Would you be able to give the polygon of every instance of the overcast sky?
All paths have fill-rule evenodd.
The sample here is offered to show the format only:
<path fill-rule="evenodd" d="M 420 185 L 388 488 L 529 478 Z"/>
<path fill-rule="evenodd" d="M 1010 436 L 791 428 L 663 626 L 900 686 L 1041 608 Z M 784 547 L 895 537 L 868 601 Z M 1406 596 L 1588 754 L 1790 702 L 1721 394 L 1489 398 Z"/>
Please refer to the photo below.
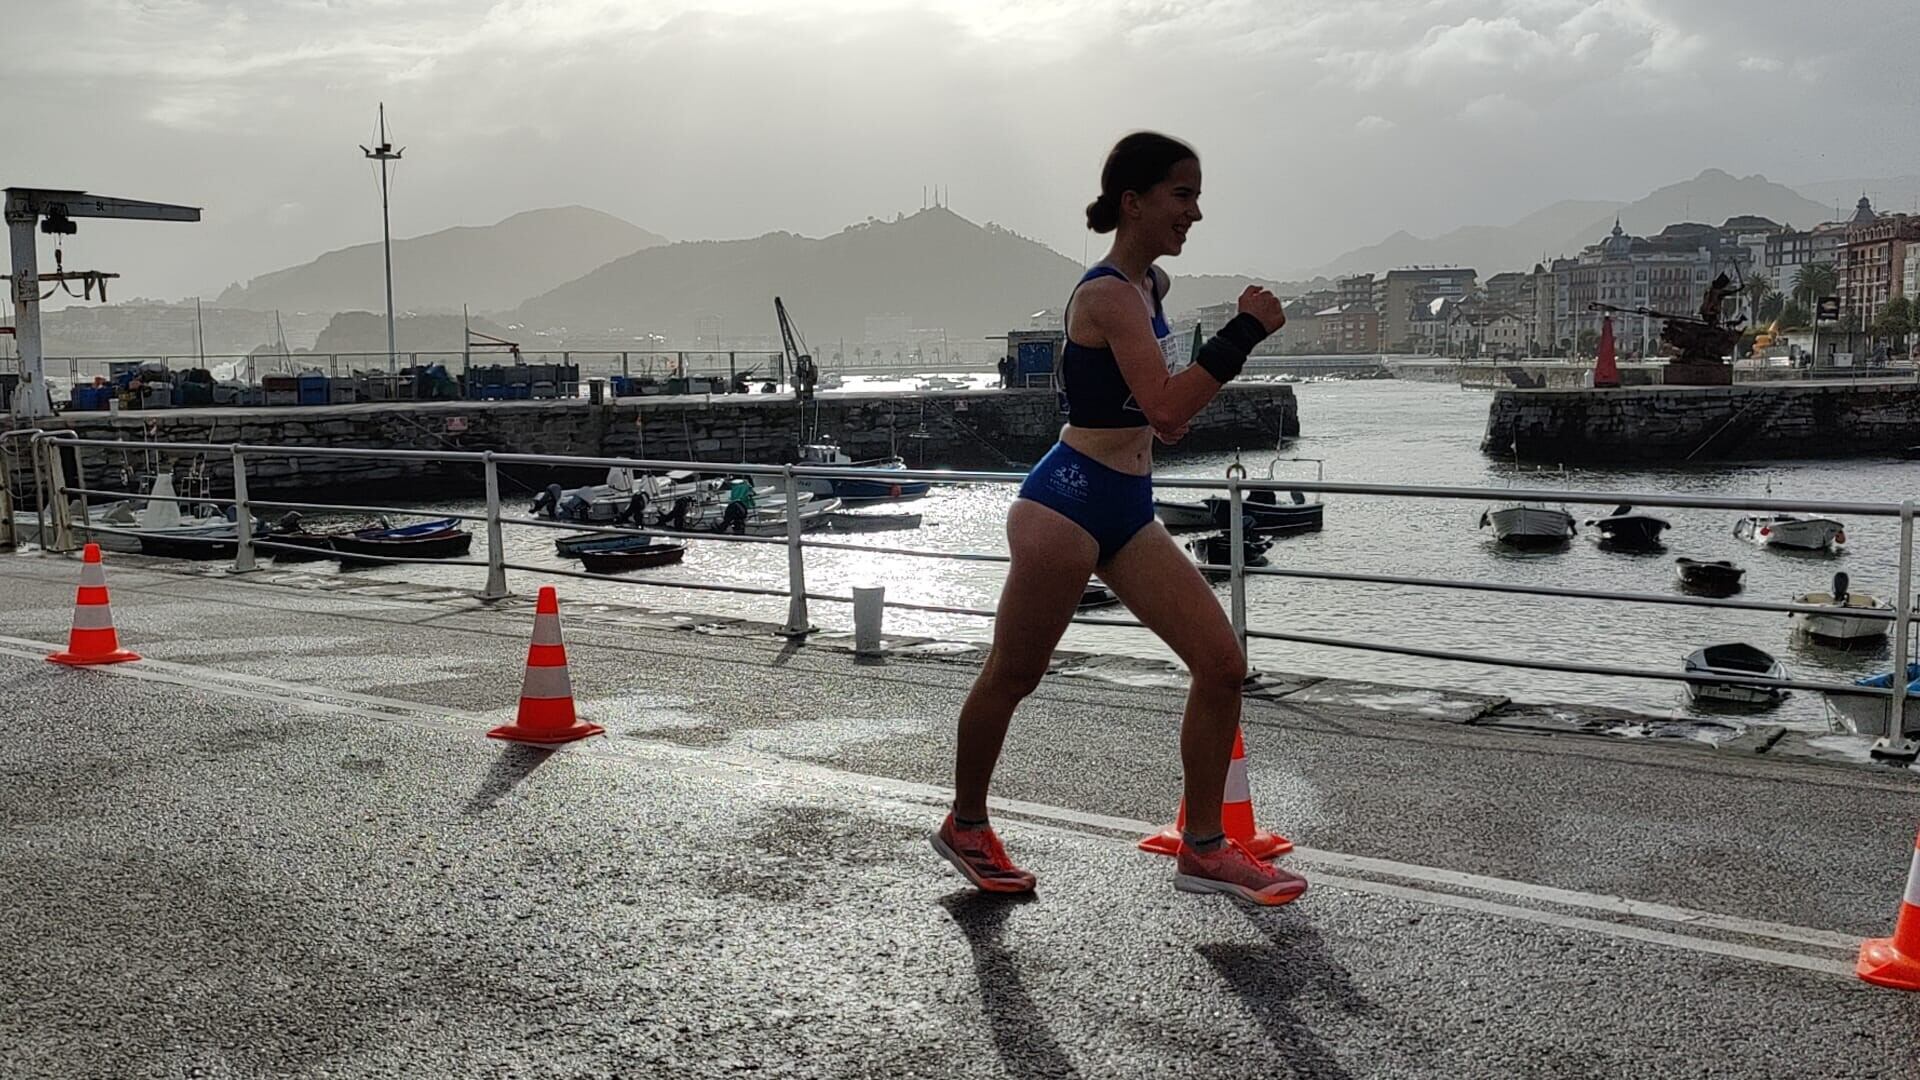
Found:
<path fill-rule="evenodd" d="M 204 206 L 203 225 L 82 224 L 68 262 L 126 273 L 117 297 L 193 295 L 380 234 L 374 174 L 360 155 L 381 99 L 406 156 L 394 190 L 396 235 L 494 221 L 520 209 L 579 202 L 676 239 L 742 237 L 780 228 L 812 235 L 921 205 L 923 184 L 949 185 L 954 211 L 1035 237 L 1078 259 L 1103 150 L 1129 128 L 1153 127 L 1190 139 L 1203 154 L 1206 215 L 1179 269 L 1285 275 L 1402 228 L 1427 236 L 1466 223 L 1505 223 L 1560 198 L 1632 198 L 1711 166 L 1788 182 L 1920 173 L 1920 4 L 1913 0 L 1318 0 L 244 0 L 0 0 L 5 184 L 65 187 Z"/>

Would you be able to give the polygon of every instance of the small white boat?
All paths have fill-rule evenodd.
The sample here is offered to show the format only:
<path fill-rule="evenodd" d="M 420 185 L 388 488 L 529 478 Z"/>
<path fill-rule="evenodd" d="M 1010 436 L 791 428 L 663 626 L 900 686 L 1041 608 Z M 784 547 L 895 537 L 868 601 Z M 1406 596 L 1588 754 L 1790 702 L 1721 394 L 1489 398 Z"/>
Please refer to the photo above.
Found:
<path fill-rule="evenodd" d="M 1687 674 L 1709 676 L 1717 675 L 1786 680 L 1788 675 L 1784 665 L 1765 651 L 1744 643 L 1728 643 L 1701 648 L 1688 655 L 1683 662 Z M 1744 683 L 1701 681 L 1685 682 L 1687 699 L 1739 704 L 1760 705 L 1775 703 L 1788 696 L 1788 691 L 1782 688 Z"/>
<path fill-rule="evenodd" d="M 1734 536 L 1761 547 L 1774 547 L 1815 551 L 1829 550 L 1847 541 L 1842 524 L 1834 519 L 1819 517 L 1805 517 L 1783 514 L 1758 515 L 1742 518 L 1734 527 Z"/>
<path fill-rule="evenodd" d="M 642 511 L 638 518 L 646 524 L 659 524 L 679 498 L 696 496 L 712 482 L 702 483 L 693 472 L 677 471 L 660 476 L 636 473 L 633 469 L 615 466 L 609 469 L 604 483 L 568 489 L 552 484 L 537 497 L 529 512 L 555 520 L 602 523 L 636 519 L 631 510 L 636 498 L 641 502 Z"/>
<path fill-rule="evenodd" d="M 177 491 L 171 473 L 162 472 L 155 476 L 147 496 L 82 507 L 78 499 L 70 505 L 71 533 L 77 542 L 95 542 L 105 551 L 135 553 L 143 551 L 143 536 L 160 543 L 170 538 L 232 538 L 238 531 L 231 520 L 209 507 L 199 511 L 173 500 Z M 16 542 L 37 544 L 40 540 L 38 520 L 34 514 L 15 514 Z M 48 528 L 53 527 L 49 511 Z"/>
<path fill-rule="evenodd" d="M 897 455 L 855 462 L 831 437 L 801 447 L 799 464 L 851 468 L 871 472 L 868 477 L 832 477 L 800 476 L 795 481 L 800 490 L 820 496 L 834 496 L 845 502 L 877 502 L 921 497 L 928 493 L 932 484 L 923 480 L 904 480 L 888 475 L 906 470 L 905 460 Z"/>
<path fill-rule="evenodd" d="M 1886 697 L 1874 695 L 1823 692 L 1830 726 L 1835 732 L 1873 737 L 1886 736 L 1890 702 Z M 1902 703 L 1901 726 L 1903 731 L 1911 731 L 1920 726 L 1920 660 L 1908 664 L 1906 696 Z M 1893 673 L 1889 671 L 1856 680 L 1855 685 L 1884 690 L 1892 685 Z"/>
<path fill-rule="evenodd" d="M 1795 628 L 1815 638 L 1843 642 L 1878 639 L 1888 635 L 1892 626 L 1892 619 L 1855 613 L 1872 611 L 1892 615 L 1892 606 L 1885 601 L 1870 594 L 1850 592 L 1847 573 L 1835 573 L 1830 591 L 1804 594 L 1795 597 L 1793 603 L 1832 608 L 1832 613 L 1791 613 L 1789 617 Z"/>
<path fill-rule="evenodd" d="M 1575 535 L 1574 518 L 1564 509 L 1521 503 L 1486 510 L 1480 520 L 1480 528 L 1491 527 L 1498 542 L 1519 548 L 1535 548 L 1556 546 L 1565 542 Z"/>

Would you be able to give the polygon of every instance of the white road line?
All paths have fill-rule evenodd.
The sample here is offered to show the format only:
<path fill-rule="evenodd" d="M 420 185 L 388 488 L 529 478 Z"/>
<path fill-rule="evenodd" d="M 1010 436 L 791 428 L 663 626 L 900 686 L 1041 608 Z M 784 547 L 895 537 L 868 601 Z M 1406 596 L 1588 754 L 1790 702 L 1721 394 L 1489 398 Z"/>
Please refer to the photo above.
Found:
<path fill-rule="evenodd" d="M 1351 854 L 1297 846 L 1290 860 L 1456 889 L 1846 952 L 1856 949 L 1860 939 L 1830 931 Z M 1314 882 L 1336 888 L 1703 953 L 1851 978 L 1851 963 L 1554 911 L 1391 882 L 1317 871 Z M 316 712 L 353 715 L 377 721 L 418 718 L 480 730 L 472 712 L 173 662 L 150 660 L 98 668 L 98 672 L 226 695 L 300 706 Z M 823 782 L 885 799 L 939 807 L 951 797 L 946 787 L 841 770 L 766 754 L 676 746 L 658 741 L 594 740 L 583 747 L 590 753 L 622 757 L 665 758 L 692 765 L 732 767 L 816 789 Z M 1121 841 L 1158 830 L 1158 824 L 1013 799 L 993 799 L 995 810 L 1083 837 L 1089 828 Z M 49 643 L 0 635 L 0 654 L 39 661 L 58 647 Z"/>

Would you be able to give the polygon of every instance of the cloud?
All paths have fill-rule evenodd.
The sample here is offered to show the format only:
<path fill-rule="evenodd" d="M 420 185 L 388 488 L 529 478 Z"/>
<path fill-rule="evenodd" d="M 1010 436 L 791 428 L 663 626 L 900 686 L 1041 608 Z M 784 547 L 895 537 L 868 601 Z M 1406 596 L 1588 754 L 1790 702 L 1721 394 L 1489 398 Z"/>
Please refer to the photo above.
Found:
<path fill-rule="evenodd" d="M 497 219 L 533 206 L 581 202 L 680 238 L 740 236 L 779 228 L 817 234 L 918 204 L 923 185 L 949 185 L 957 212 L 1002 223 L 1077 257 L 1086 238 L 1079 221 L 1107 146 L 1130 127 L 1158 127 L 1193 140 L 1207 159 L 1209 229 L 1183 259 L 1183 270 L 1262 267 L 1271 274 L 1318 263 L 1401 228 L 1428 236 L 1462 224 L 1507 222 L 1563 197 L 1628 199 L 1708 167 L 1787 177 L 1892 175 L 1920 152 L 1909 117 L 1920 7 L 1911 0 L 1856 0 L 1847 10 L 1859 33 L 1831 34 L 1832 10 L 1789 0 L 1004 0 L 62 0 L 59 19 L 11 20 L 9 63 L 0 67 L 0 135 L 31 172 L 81 187 L 207 206 L 193 244 L 131 228 L 90 230 L 86 239 L 145 275 L 137 292 L 188 294 L 379 235 L 378 209 L 360 152 L 381 99 L 408 155 L 395 187 L 394 227 L 400 236 Z M 1728 101 L 1780 131 L 1822 131 L 1823 157 L 1727 121 Z M 1634 154 L 1594 154 L 1594 145 L 1633 146 Z M 48 123 L 62 109 L 86 124 Z"/>

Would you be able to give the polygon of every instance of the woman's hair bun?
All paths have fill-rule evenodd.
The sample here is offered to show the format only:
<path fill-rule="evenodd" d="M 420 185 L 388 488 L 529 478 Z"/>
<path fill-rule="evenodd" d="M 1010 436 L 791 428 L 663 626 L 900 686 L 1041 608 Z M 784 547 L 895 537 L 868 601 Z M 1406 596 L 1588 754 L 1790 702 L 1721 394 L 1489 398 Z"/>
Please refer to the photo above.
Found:
<path fill-rule="evenodd" d="M 1086 210 L 1087 227 L 1095 233 L 1107 233 L 1117 228 L 1119 217 L 1119 208 L 1115 199 L 1104 194 L 1087 205 Z"/>

